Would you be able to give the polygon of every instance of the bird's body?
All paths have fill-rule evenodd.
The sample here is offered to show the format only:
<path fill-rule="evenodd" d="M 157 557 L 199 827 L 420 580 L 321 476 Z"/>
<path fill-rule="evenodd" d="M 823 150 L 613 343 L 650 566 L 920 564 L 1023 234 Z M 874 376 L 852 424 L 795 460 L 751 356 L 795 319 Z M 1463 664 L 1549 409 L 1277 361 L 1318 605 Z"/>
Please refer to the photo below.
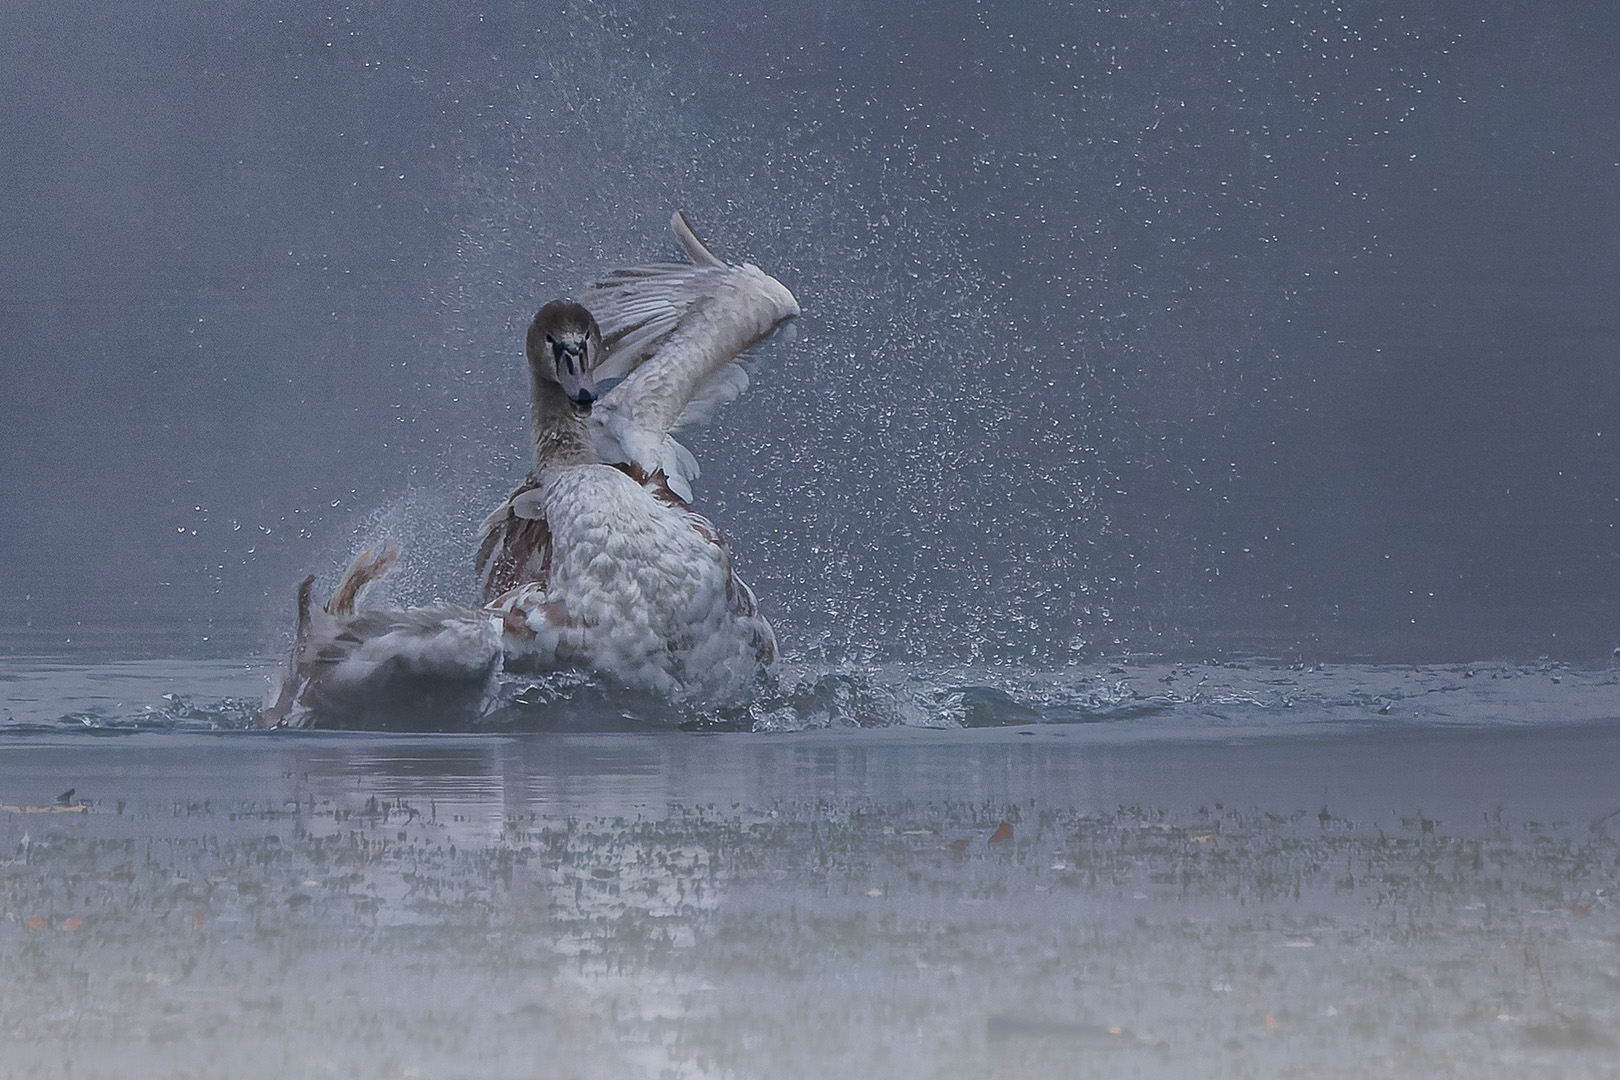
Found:
<path fill-rule="evenodd" d="M 579 667 L 601 672 L 624 684 L 668 694 L 724 701 L 747 693 L 776 654 L 776 641 L 750 590 L 733 571 L 730 554 L 718 530 L 654 477 L 639 483 L 625 468 L 587 463 L 558 470 L 525 495 L 524 511 L 544 515 L 550 542 L 543 572 L 495 597 L 489 607 L 503 616 L 507 670 L 549 670 L 561 667 Z"/>

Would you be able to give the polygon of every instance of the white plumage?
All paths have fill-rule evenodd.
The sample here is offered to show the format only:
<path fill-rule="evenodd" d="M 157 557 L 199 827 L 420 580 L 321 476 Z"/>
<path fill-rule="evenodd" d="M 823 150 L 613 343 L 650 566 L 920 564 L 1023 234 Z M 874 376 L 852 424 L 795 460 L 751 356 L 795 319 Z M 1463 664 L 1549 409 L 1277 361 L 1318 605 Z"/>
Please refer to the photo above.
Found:
<path fill-rule="evenodd" d="M 634 464 L 647 473 L 663 472 L 675 493 L 688 502 L 700 470 L 694 458 L 672 435 L 681 428 L 704 422 L 748 387 L 748 375 L 735 359 L 801 310 L 787 287 L 752 265 L 728 266 L 708 251 L 678 211 L 672 218 L 671 227 L 693 264 L 659 264 L 616 270 L 587 286 L 579 299 L 600 326 L 602 344 L 601 379 L 621 378 L 591 410 L 592 442 L 602 462 Z"/>
<path fill-rule="evenodd" d="M 269 724 L 319 723 L 330 713 L 338 726 L 390 726 L 403 701 L 475 714 L 497 670 L 588 669 L 624 686 L 718 704 L 750 695 L 776 656 L 776 640 L 750 589 L 737 576 L 722 534 L 689 505 L 699 464 L 673 436 L 681 427 L 705 420 L 749 385 L 737 357 L 800 312 L 791 291 L 753 265 L 729 266 L 710 253 L 678 212 L 670 225 L 691 262 L 616 269 L 585 287 L 581 304 L 557 300 L 541 309 L 527 333 L 535 469 L 486 520 L 481 531 L 477 565 L 484 608 L 460 607 L 354 610 L 360 589 L 386 573 L 396 553 L 361 553 L 322 612 L 309 609 L 310 578 L 301 586 L 299 631 L 278 696 L 264 715 Z"/>
<path fill-rule="evenodd" d="M 604 673 L 627 685 L 707 700 L 728 698 L 747 691 L 763 666 L 775 657 L 775 641 L 767 622 L 758 615 L 751 592 L 734 577 L 728 550 L 702 518 L 661 501 L 619 468 L 591 463 L 556 471 L 535 492 L 550 525 L 552 553 L 548 578 L 517 585 L 490 605 L 506 618 L 505 649 L 507 670 L 548 670 L 560 667 L 583 667 Z"/>
<path fill-rule="evenodd" d="M 529 335 L 535 450 L 535 470 L 485 522 L 478 562 L 487 601 L 504 618 L 507 667 L 528 670 L 573 666 L 590 668 L 631 686 L 713 700 L 748 693 L 776 654 L 775 638 L 750 589 L 738 578 L 720 532 L 689 505 L 698 463 L 672 436 L 680 427 L 707 417 L 748 386 L 736 357 L 800 311 L 790 291 L 754 266 L 727 266 L 709 252 L 678 213 L 671 225 L 693 265 L 666 264 L 617 270 L 585 288 L 581 306 L 552 304 L 541 310 Z M 585 377 L 576 377 L 572 359 L 575 340 L 586 345 Z"/>

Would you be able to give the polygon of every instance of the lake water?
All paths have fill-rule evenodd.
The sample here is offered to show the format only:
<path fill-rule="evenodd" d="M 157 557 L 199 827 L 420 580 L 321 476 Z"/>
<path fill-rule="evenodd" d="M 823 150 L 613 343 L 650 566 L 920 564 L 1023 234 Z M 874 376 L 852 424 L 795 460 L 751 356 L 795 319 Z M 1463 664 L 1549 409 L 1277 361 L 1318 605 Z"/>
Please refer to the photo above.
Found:
<path fill-rule="evenodd" d="M 1297 669 L 1279 665 L 1130 665 L 1053 673 L 961 672 L 955 682 L 896 669 L 861 673 L 888 693 L 887 727 L 829 713 L 792 732 L 566 732 L 446 736 L 256 731 L 246 726 L 269 665 L 252 662 L 79 664 L 22 659 L 0 670 L 7 730 L 0 739 L 0 1055 L 9 1076 L 694 1077 L 1389 1076 L 1612 1076 L 1620 1072 L 1620 727 L 1615 674 L 1555 666 Z"/>

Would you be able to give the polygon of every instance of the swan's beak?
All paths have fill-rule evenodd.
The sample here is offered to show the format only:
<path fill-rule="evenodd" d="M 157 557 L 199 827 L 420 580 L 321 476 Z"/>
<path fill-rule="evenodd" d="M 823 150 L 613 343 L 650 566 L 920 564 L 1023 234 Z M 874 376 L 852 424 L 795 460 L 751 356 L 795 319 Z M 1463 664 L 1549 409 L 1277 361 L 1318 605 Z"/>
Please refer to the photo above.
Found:
<path fill-rule="evenodd" d="M 567 397 L 577 405 L 588 406 L 600 396 L 595 380 L 585 366 L 586 351 L 583 343 L 566 342 L 555 342 L 553 348 L 557 379 Z"/>
<path fill-rule="evenodd" d="M 589 377 L 570 376 L 564 373 L 559 380 L 567 397 L 577 405 L 588 406 L 598 399 L 596 388 L 589 381 Z"/>

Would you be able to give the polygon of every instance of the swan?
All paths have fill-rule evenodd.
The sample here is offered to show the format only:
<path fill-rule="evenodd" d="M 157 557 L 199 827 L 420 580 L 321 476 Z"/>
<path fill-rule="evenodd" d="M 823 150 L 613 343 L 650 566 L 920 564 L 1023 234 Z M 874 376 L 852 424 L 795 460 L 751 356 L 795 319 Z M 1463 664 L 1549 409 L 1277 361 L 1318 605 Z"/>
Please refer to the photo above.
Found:
<path fill-rule="evenodd" d="M 800 313 L 797 301 L 785 286 L 751 264 L 728 265 L 708 250 L 678 210 L 670 227 L 691 263 L 646 265 L 616 270 L 586 286 L 578 300 L 553 300 L 538 311 L 526 334 L 525 349 L 530 377 L 533 470 L 483 523 L 475 563 L 486 609 L 502 618 L 504 665 L 508 670 L 535 672 L 574 667 L 594 670 L 621 684 L 674 696 L 721 700 L 748 695 L 776 657 L 777 641 L 751 590 L 737 575 L 721 531 L 691 507 L 692 483 L 701 472 L 691 453 L 674 438 L 678 429 L 706 418 L 748 386 L 738 356 Z"/>
<path fill-rule="evenodd" d="M 298 615 L 295 638 L 274 699 L 259 716 L 264 726 L 415 729 L 441 729 L 475 720 L 488 703 L 502 659 L 502 629 L 500 617 L 479 607 L 451 605 L 403 608 L 356 608 L 363 589 L 391 573 L 398 559 L 398 548 L 372 545 L 354 557 L 324 607 L 312 610 L 313 574 L 302 581 L 297 591 Z"/>
<path fill-rule="evenodd" d="M 483 522 L 475 561 L 481 595 L 474 605 L 360 609 L 360 593 L 393 570 L 398 549 L 370 547 L 356 555 L 323 608 L 312 609 L 313 576 L 299 586 L 297 631 L 275 698 L 260 714 L 266 726 L 437 728 L 468 726 L 490 713 L 497 674 L 582 669 L 628 689 L 723 705 L 752 696 L 776 657 L 777 641 L 751 590 L 736 574 L 724 536 L 690 504 L 698 463 L 673 434 L 702 420 L 746 389 L 748 378 L 736 359 L 800 312 L 790 290 L 752 265 L 727 265 L 711 253 L 678 211 L 670 224 L 691 264 L 659 264 L 615 270 L 585 287 L 579 301 L 557 300 L 542 306 L 527 331 L 525 346 L 531 386 L 532 472 Z"/>

